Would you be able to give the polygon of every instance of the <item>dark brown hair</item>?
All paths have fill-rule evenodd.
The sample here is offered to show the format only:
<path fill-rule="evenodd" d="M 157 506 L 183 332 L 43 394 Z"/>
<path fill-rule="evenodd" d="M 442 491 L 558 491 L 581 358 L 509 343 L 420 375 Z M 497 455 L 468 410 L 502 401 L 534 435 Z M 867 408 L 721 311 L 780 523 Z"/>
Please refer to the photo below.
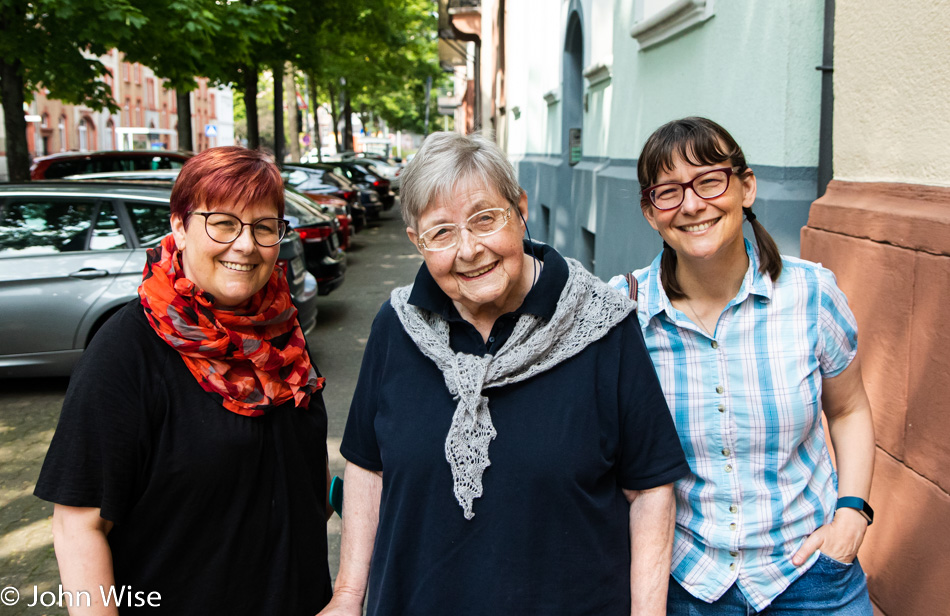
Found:
<path fill-rule="evenodd" d="M 641 191 L 653 186 L 661 173 L 671 171 L 677 156 L 692 165 L 703 166 L 720 164 L 728 161 L 739 178 L 747 177 L 753 172 L 747 165 L 743 152 L 731 135 L 717 123 L 703 117 L 690 117 L 670 122 L 657 129 L 647 140 L 640 155 L 637 167 Z M 760 262 L 759 272 L 768 274 L 773 281 L 777 280 L 782 270 L 781 256 L 773 239 L 748 208 L 744 212 L 752 227 L 758 249 Z M 661 265 L 661 279 L 669 299 L 677 299 L 686 297 L 676 278 L 676 252 L 665 241 Z M 641 193 L 641 210 L 653 207 L 648 197 Z"/>
<path fill-rule="evenodd" d="M 284 186 L 280 173 L 270 156 L 258 150 L 253 150 L 237 146 L 223 146 L 208 149 L 189 159 L 179 173 L 170 198 L 171 216 L 178 215 L 186 224 L 192 211 L 202 204 L 210 208 L 219 205 L 242 208 L 248 205 L 261 203 L 274 205 L 278 217 L 284 217 Z"/>

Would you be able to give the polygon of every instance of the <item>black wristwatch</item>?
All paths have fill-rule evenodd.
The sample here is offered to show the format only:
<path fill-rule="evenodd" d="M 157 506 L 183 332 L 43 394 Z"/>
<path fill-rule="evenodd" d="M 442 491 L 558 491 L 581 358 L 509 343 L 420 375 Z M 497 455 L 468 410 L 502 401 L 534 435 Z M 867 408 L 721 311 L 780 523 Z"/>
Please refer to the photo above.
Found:
<path fill-rule="evenodd" d="M 849 497 L 842 497 L 837 500 L 836 509 L 845 508 L 851 508 L 857 510 L 867 521 L 869 527 L 873 523 L 874 512 L 870 505 L 864 500 L 858 497 L 847 496 Z"/>

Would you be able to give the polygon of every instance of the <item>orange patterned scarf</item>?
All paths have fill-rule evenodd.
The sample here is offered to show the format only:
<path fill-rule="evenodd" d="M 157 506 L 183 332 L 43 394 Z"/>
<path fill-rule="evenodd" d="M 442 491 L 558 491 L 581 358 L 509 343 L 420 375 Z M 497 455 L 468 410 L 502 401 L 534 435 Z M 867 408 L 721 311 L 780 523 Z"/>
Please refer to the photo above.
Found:
<path fill-rule="evenodd" d="M 283 272 L 277 267 L 266 285 L 239 310 L 230 311 L 214 309 L 214 298 L 185 277 L 173 235 L 168 234 L 157 248 L 149 249 L 139 295 L 147 317 L 154 331 L 181 355 L 190 371 L 204 390 L 221 396 L 223 406 L 230 411 L 247 416 L 257 416 L 293 398 L 296 407 L 307 407 L 311 393 L 323 389 L 324 379 L 316 375 L 305 346 L 305 341 Z"/>

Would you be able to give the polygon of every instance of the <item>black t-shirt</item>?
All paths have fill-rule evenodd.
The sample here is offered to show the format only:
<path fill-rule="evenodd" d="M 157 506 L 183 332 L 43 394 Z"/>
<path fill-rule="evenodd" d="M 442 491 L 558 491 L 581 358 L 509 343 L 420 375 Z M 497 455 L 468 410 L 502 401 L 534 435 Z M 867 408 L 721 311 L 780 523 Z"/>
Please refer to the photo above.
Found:
<path fill-rule="evenodd" d="M 555 367 L 523 382 L 485 390 L 497 436 L 488 449 L 491 462 L 483 477 L 484 495 L 473 502 L 474 519 L 466 520 L 453 492 L 453 481 L 443 448 L 456 404 L 435 364 L 422 354 L 404 330 L 388 301 L 375 318 L 341 447 L 342 455 L 358 466 L 383 473 L 381 504 L 368 588 L 368 616 L 425 614 L 551 616 L 630 615 L 629 505 L 621 489 L 641 490 L 671 483 L 689 471 L 666 402 L 645 349 L 635 311 L 599 341 Z M 507 341 L 517 315 L 499 317 L 487 345 L 472 325 L 462 320 L 423 265 L 409 301 L 446 318 L 450 324 L 450 344 L 455 351 L 482 355 Z M 541 276 L 519 310 L 549 318 L 567 278 L 567 264 L 552 248 L 534 248 L 544 265 Z"/>
<path fill-rule="evenodd" d="M 116 587 L 161 594 L 160 609 L 142 607 L 142 614 L 313 616 L 331 598 L 325 517 L 327 416 L 321 393 L 313 394 L 309 408 L 295 408 L 291 401 L 259 417 L 247 417 L 228 411 L 210 394 L 202 390 L 178 353 L 153 332 L 137 300 L 124 307 L 98 332 L 73 373 L 60 419 L 35 490 L 37 497 L 63 505 L 100 508 L 102 517 L 115 523 L 107 538 L 112 552 Z M 119 609 L 122 614 L 140 613 L 133 609 Z"/>

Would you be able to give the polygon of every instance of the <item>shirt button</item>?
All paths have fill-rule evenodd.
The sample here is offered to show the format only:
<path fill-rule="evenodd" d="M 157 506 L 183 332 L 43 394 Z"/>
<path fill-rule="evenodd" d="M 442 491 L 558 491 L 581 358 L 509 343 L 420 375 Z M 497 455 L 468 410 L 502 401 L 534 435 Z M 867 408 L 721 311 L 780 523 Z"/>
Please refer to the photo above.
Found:
<path fill-rule="evenodd" d="M 735 563 L 730 563 L 729 568 L 730 570 L 734 571 L 736 566 Z"/>
<path fill-rule="evenodd" d="M 718 411 L 722 413 L 723 412 L 725 411 L 725 407 L 723 404 L 719 404 L 717 408 L 718 408 Z"/>
<path fill-rule="evenodd" d="M 721 452 L 723 456 L 729 457 L 727 456 L 729 456 L 731 452 L 728 448 L 724 448 Z"/>
<path fill-rule="evenodd" d="M 717 341 L 713 340 L 711 343 L 711 347 L 714 349 L 718 349 L 718 345 Z"/>
<path fill-rule="evenodd" d="M 721 386 L 717 386 L 716 388 L 716 392 L 719 394 L 721 394 L 724 392 L 724 388 Z"/>
<path fill-rule="evenodd" d="M 736 523 L 732 523 L 729 525 L 729 529 L 734 531 L 737 530 L 737 525 Z"/>
<path fill-rule="evenodd" d="M 727 465 L 725 466 L 725 470 L 727 473 L 731 473 L 733 469 L 732 465 Z"/>
<path fill-rule="evenodd" d="M 490 342 L 488 343 L 493 343 L 495 340 L 496 339 L 492 336 L 490 336 L 488 340 Z"/>
<path fill-rule="evenodd" d="M 734 513 L 733 514 L 737 513 L 738 509 L 739 508 L 735 505 L 731 505 L 729 508 L 730 513 Z M 736 553 L 732 552 L 731 555 L 736 557 Z"/>
<path fill-rule="evenodd" d="M 738 552 L 736 551 L 730 551 L 730 556 L 732 557 L 736 557 L 738 556 Z"/>

